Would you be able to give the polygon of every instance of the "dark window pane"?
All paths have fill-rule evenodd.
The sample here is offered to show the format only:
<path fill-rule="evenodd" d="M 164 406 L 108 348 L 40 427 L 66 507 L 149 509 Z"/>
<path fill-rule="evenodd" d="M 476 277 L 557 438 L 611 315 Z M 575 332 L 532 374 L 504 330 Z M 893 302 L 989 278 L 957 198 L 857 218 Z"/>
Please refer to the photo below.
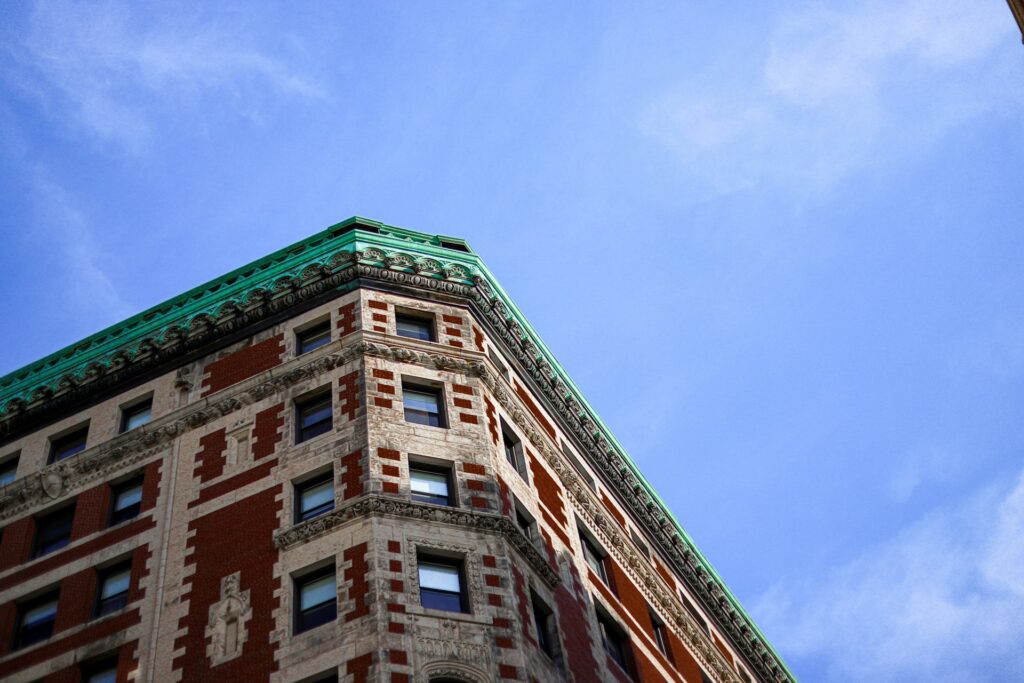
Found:
<path fill-rule="evenodd" d="M 18 626 L 15 636 L 15 648 L 24 647 L 48 639 L 52 634 L 57 611 L 58 593 L 52 593 L 18 606 Z"/>
<path fill-rule="evenodd" d="M 149 422 L 151 418 L 151 399 L 145 402 L 124 410 L 122 418 L 121 432 L 125 432 L 136 428 Z"/>
<path fill-rule="evenodd" d="M 410 486 L 412 499 L 417 501 L 442 505 L 451 505 L 450 486 L 450 473 L 446 471 L 410 467 Z"/>
<path fill-rule="evenodd" d="M 74 514 L 74 506 L 72 505 L 61 510 L 36 519 L 36 531 L 32 557 L 38 557 L 55 551 L 69 544 Z"/>
<path fill-rule="evenodd" d="M 581 539 L 586 562 L 601 579 L 604 583 L 608 584 L 607 574 L 604 559 L 604 553 L 597 548 L 589 539 L 586 535 L 581 534 Z"/>
<path fill-rule="evenodd" d="M 72 456 L 84 450 L 86 445 L 88 427 L 85 427 L 72 433 L 54 440 L 51 443 L 51 450 L 49 462 L 55 462 L 63 460 Z"/>
<path fill-rule="evenodd" d="M 326 322 L 301 332 L 297 334 L 297 356 L 306 353 L 328 344 L 331 340 L 330 322 Z"/>
<path fill-rule="evenodd" d="M 426 589 L 421 589 L 421 603 L 424 608 L 455 612 L 463 612 L 461 595 L 457 593 L 451 593 Z"/>
<path fill-rule="evenodd" d="M 15 480 L 19 459 L 16 457 L 0 463 L 0 486 L 3 486 L 12 482 Z"/>
<path fill-rule="evenodd" d="M 95 616 L 99 617 L 119 610 L 127 605 L 130 585 L 131 571 L 130 565 L 121 565 L 104 571 L 100 574 Z"/>
<path fill-rule="evenodd" d="M 329 472 L 297 487 L 297 517 L 300 522 L 330 511 L 334 509 L 334 496 L 333 473 Z"/>
<path fill-rule="evenodd" d="M 315 573 L 296 580 L 296 621 L 295 632 L 298 633 L 334 620 L 337 614 L 337 592 L 335 572 L 334 567 L 328 567 Z"/>
<path fill-rule="evenodd" d="M 330 395 L 297 406 L 297 442 L 301 442 L 327 432 L 332 428 L 332 407 Z"/>
<path fill-rule="evenodd" d="M 420 585 L 421 603 L 425 608 L 456 612 L 468 612 L 468 603 L 463 587 L 461 561 L 425 560 L 420 559 L 418 565 L 418 576 Z"/>
<path fill-rule="evenodd" d="M 434 341 L 434 328 L 432 320 L 418 317 L 403 315 L 396 315 L 396 332 L 400 336 L 428 341 Z"/>
<path fill-rule="evenodd" d="M 143 481 L 140 479 L 136 479 L 117 486 L 113 489 L 110 525 L 114 525 L 133 518 L 139 514 L 141 507 Z"/>
<path fill-rule="evenodd" d="M 405 420 L 409 422 L 438 427 L 442 426 L 440 406 L 440 392 L 435 390 L 420 388 L 413 389 L 409 388 L 403 388 L 403 397 Z"/>

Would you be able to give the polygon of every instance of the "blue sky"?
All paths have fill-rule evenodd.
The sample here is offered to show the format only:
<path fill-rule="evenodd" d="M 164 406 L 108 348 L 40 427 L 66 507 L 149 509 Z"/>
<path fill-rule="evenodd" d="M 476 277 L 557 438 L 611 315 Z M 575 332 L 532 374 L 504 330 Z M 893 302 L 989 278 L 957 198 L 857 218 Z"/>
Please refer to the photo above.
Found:
<path fill-rule="evenodd" d="M 340 3 L 278 4 L 6 3 L 0 10 L 0 316 L 6 323 L 0 372 L 7 372 L 173 295 L 356 213 L 416 230 L 464 236 L 483 257 L 798 675 L 808 681 L 1003 681 L 1024 679 L 1024 233 L 1024 45 L 1002 0 L 866 0 L 858 2 L 662 3 Z"/>

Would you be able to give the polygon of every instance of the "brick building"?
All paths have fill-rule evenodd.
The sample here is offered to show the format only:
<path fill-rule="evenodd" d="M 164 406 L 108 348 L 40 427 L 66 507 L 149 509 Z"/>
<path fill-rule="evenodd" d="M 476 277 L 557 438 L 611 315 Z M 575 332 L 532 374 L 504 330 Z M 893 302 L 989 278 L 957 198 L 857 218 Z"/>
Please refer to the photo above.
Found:
<path fill-rule="evenodd" d="M 353 218 L 151 309 L 0 379 L 0 681 L 242 681 L 307 682 L 661 681 L 694 683 L 793 680 L 792 675 L 476 255 L 461 240 L 417 233 Z"/>

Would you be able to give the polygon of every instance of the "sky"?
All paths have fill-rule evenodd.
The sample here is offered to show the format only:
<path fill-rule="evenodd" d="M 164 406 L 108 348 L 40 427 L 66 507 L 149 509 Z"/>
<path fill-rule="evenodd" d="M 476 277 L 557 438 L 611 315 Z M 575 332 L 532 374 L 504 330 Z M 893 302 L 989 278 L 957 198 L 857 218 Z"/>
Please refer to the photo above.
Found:
<path fill-rule="evenodd" d="M 1024 681 L 1024 63 L 1020 34 L 1003 0 L 882 0 L 728 3 L 682 0 L 676 2 L 226 3 L 21 2 L 0 4 L 0 368 L 7 373 L 111 324 L 352 215 L 469 240 L 795 673 L 802 681 Z"/>

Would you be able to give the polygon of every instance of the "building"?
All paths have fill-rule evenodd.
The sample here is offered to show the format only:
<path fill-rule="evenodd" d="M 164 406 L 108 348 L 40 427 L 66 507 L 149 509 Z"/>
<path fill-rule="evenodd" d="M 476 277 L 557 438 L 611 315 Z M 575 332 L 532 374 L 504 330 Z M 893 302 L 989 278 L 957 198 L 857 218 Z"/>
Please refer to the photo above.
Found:
<path fill-rule="evenodd" d="M 477 256 L 459 239 L 424 235 L 356 217 L 205 284 L 0 379 L 0 679 L 7 681 L 246 681 L 304 682 L 665 681 L 693 683 L 794 680 L 792 675 Z"/>
<path fill-rule="evenodd" d="M 1024 0 L 1007 0 L 1011 11 L 1022 34 L 1022 38 L 1024 38 Z"/>

